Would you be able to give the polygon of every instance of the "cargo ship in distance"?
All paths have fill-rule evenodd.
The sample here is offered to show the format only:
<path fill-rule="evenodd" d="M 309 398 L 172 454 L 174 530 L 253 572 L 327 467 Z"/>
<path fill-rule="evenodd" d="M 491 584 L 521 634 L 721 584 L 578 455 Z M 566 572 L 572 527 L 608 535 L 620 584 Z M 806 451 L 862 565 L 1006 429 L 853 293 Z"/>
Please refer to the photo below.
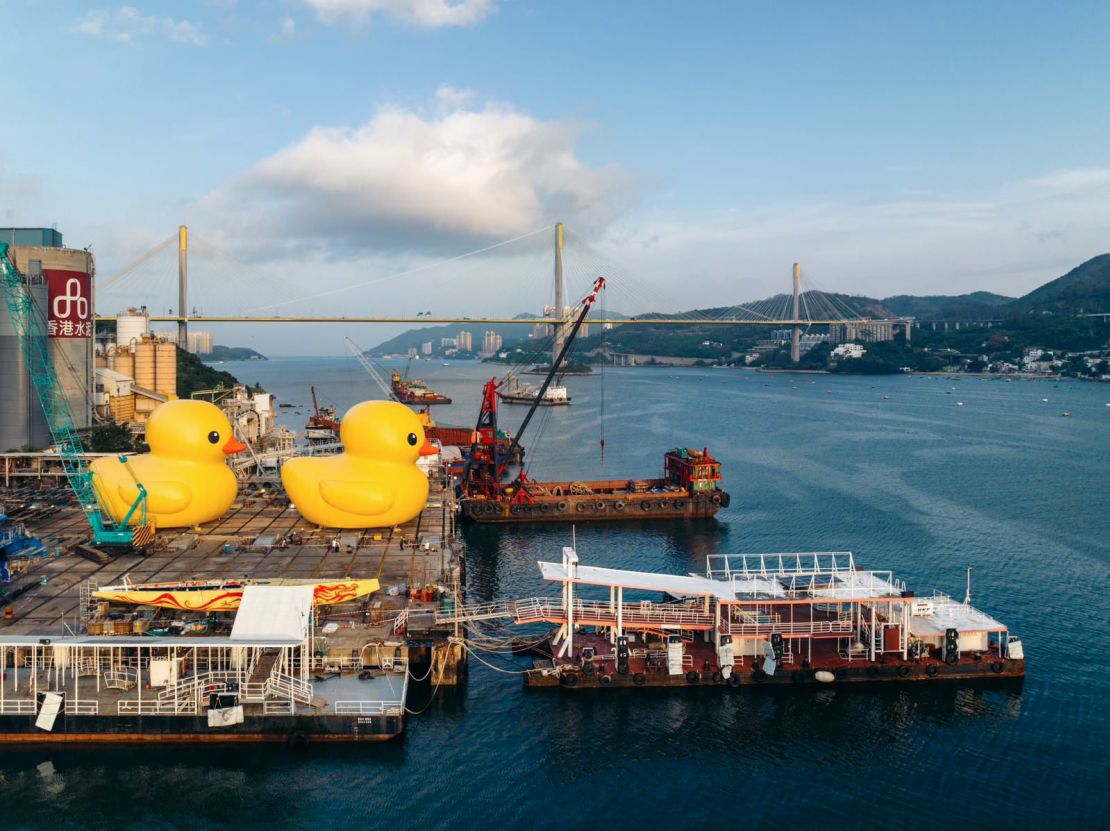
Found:
<path fill-rule="evenodd" d="M 399 373 L 393 372 L 391 376 L 391 389 L 399 402 L 410 405 L 428 405 L 451 404 L 453 399 L 429 389 L 425 381 L 419 380 L 406 381 Z"/>

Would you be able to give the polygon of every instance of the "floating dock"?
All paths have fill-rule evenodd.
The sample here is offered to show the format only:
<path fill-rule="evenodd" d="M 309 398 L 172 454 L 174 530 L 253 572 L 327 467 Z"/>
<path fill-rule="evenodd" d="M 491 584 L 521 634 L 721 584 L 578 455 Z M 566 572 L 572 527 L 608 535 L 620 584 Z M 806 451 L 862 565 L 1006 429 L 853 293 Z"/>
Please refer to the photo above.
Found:
<path fill-rule="evenodd" d="M 558 627 L 549 640 L 551 658 L 537 659 L 525 677 L 525 686 L 566 688 L 784 685 L 1020 678 L 1026 673 L 1023 646 L 1006 625 L 970 605 L 939 593 L 919 598 L 889 571 L 859 569 L 851 552 L 754 555 L 713 555 L 708 558 L 706 576 L 661 574 L 580 565 L 575 550 L 566 547 L 561 563 L 539 562 L 543 578 L 561 585 L 561 595 L 458 608 L 441 616 L 440 623 L 506 619 L 518 625 L 545 623 Z M 609 595 L 592 598 L 580 595 L 583 588 Z M 636 597 L 626 601 L 626 590 Z"/>
<path fill-rule="evenodd" d="M 453 627 L 435 627 L 435 610 L 461 600 L 462 558 L 455 532 L 455 496 L 442 475 L 434 473 L 428 505 L 417 519 L 399 528 L 345 532 L 308 526 L 278 489 L 246 489 L 227 515 L 198 529 L 158 530 L 155 546 L 144 555 L 128 554 L 109 558 L 79 545 L 88 535 L 83 513 L 60 498 L 24 505 L 25 521 L 51 551 L 1 589 L 0 605 L 12 611 L 0 624 L 0 741 L 34 742 L 257 741 L 358 741 L 386 739 L 402 733 L 410 676 L 428 677 L 437 685 L 453 685 L 465 668 L 465 649 L 448 639 Z M 118 584 L 126 578 L 134 583 L 235 580 L 248 582 L 238 611 L 204 615 L 109 603 L 92 596 L 97 587 Z M 310 599 L 314 582 L 378 578 L 382 590 L 353 603 L 314 607 Z"/>

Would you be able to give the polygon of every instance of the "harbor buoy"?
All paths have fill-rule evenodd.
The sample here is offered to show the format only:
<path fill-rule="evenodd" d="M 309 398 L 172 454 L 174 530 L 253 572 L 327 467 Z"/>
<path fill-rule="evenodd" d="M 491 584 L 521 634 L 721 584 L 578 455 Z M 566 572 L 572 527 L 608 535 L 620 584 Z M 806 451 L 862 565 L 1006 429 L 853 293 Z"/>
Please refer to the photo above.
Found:
<path fill-rule="evenodd" d="M 832 672 L 825 670 L 819 670 L 814 673 L 815 680 L 822 683 L 831 683 L 836 680 L 836 676 Z"/>
<path fill-rule="evenodd" d="M 957 404 L 957 406 L 962 407 L 964 406 L 964 402 L 960 401 L 958 401 Z"/>
<path fill-rule="evenodd" d="M 1071 415 L 1069 411 L 1065 411 L 1060 415 L 1063 417 L 1070 417 Z"/>

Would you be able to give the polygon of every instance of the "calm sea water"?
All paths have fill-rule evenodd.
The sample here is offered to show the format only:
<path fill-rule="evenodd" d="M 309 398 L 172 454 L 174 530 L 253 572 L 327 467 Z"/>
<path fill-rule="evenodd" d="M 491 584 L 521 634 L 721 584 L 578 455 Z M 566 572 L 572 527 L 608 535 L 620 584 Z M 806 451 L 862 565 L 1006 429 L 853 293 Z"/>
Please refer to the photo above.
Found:
<path fill-rule="evenodd" d="M 910 377 L 858 378 L 768 375 L 736 370 L 620 369 L 599 377 L 569 379 L 574 405 L 542 412 L 526 440 L 533 475 L 543 478 L 648 476 L 659 472 L 663 452 L 673 445 L 707 446 L 722 460 L 733 505 L 709 523 L 578 527 L 577 547 L 586 563 L 683 573 L 704 570 L 706 553 L 852 549 L 863 563 L 893 570 L 920 593 L 937 588 L 962 597 L 967 566 L 974 566 L 973 601 L 1024 638 L 1029 674 L 1024 684 L 730 691 L 715 688 L 592 693 L 524 692 L 515 658 L 474 664 L 466 687 L 423 701 L 401 741 L 370 747 L 90 750 L 0 751 L 0 820 L 5 828 L 635 828 L 719 825 L 754 826 L 1037 828 L 1103 824 L 1110 783 L 1110 599 L 1110 493 L 1110 386 L 1093 384 Z M 568 528 L 468 531 L 468 588 L 472 600 L 546 592 L 535 565 L 569 543 Z M 335 358 L 226 365 L 244 382 L 258 381 L 300 409 L 282 411 L 290 426 L 303 428 L 310 383 L 341 408 L 377 394 L 353 360 Z M 481 382 L 493 369 L 479 364 L 432 365 L 417 373 L 457 402 L 435 412 L 443 423 L 473 424 Z M 502 410 L 513 427 L 525 409 Z M 604 425 L 605 463 L 598 450 Z"/>

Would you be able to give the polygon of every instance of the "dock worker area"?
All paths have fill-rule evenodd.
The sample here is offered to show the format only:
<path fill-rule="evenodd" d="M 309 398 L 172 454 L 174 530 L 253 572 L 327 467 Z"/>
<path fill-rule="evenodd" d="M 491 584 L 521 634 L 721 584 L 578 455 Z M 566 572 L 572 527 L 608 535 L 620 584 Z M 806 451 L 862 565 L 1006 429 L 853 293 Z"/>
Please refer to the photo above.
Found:
<path fill-rule="evenodd" d="M 3 718 L 0 733 L 12 740 L 174 740 L 359 740 L 387 738 L 402 731 L 410 678 L 454 685 L 465 666 L 465 650 L 447 641 L 451 628 L 436 625 L 436 611 L 454 606 L 461 594 L 461 549 L 456 537 L 454 495 L 444 476 L 432 476 L 429 500 L 419 517 L 399 527 L 346 532 L 306 525 L 279 489 L 244 486 L 239 499 L 220 520 L 195 529 L 159 529 L 146 552 L 114 555 L 87 545 L 87 520 L 69 501 L 8 503 L 6 509 L 43 543 L 40 551 L 13 566 L 10 582 L 0 587 L 0 666 L 5 668 L 0 701 L 0 715 L 27 715 L 26 719 Z"/>

